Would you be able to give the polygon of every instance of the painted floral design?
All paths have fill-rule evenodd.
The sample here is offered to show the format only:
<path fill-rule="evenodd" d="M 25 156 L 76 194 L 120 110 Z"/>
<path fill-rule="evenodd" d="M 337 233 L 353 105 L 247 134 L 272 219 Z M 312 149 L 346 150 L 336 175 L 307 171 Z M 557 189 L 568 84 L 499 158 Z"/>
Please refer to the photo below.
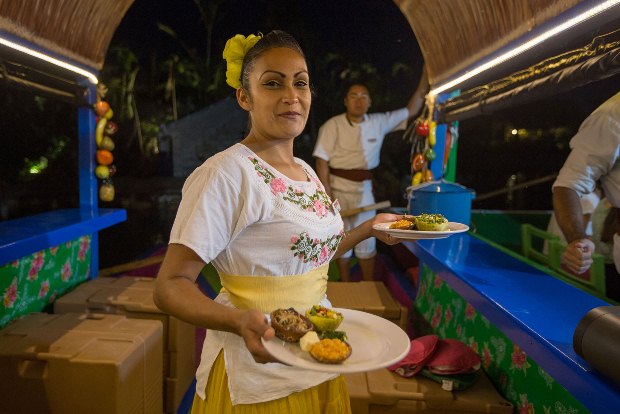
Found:
<path fill-rule="evenodd" d="M 431 320 L 431 325 L 433 328 L 437 328 L 442 320 L 441 315 L 442 317 L 442 309 L 441 305 L 438 305 L 435 310 L 435 311 Z"/>
<path fill-rule="evenodd" d="M 71 264 L 68 260 L 63 266 L 61 272 L 61 277 L 62 281 L 66 281 L 65 282 L 69 280 L 72 274 Z"/>
<path fill-rule="evenodd" d="M 493 362 L 493 358 L 490 350 L 488 346 L 489 345 L 485 343 L 483 348 L 482 350 L 481 359 L 482 365 L 485 370 L 489 368 Z"/>
<path fill-rule="evenodd" d="M 37 279 L 39 271 L 43 267 L 44 261 L 44 253 L 45 252 L 41 251 L 34 254 L 32 263 L 28 273 L 28 280 L 32 281 Z"/>
<path fill-rule="evenodd" d="M 519 396 L 520 398 L 520 402 L 518 407 L 518 413 L 521 414 L 534 414 L 534 408 L 533 404 L 528 401 L 527 397 L 528 396 L 523 394 Z"/>
<path fill-rule="evenodd" d="M 512 363 L 512 368 L 515 369 L 524 371 L 528 369 L 530 365 L 527 360 L 527 355 L 521 349 L 517 344 L 513 344 L 513 352 L 511 357 Z"/>
<path fill-rule="evenodd" d="M 50 284 L 49 280 L 45 280 L 41 285 L 38 296 L 40 298 L 44 298 L 47 294 L 49 290 L 50 286 Z"/>
<path fill-rule="evenodd" d="M 298 206 L 302 209 L 309 212 L 313 212 L 320 218 L 327 216 L 331 208 L 331 202 L 328 195 L 322 189 L 321 183 L 309 174 L 308 175 L 315 184 L 317 189 L 315 193 L 311 195 L 292 185 L 287 185 L 283 179 L 276 176 L 271 170 L 261 163 L 254 157 L 248 157 L 254 166 L 258 176 L 263 180 L 265 184 L 269 185 L 271 192 L 275 195 L 280 196 L 285 200 L 290 202 Z"/>
<path fill-rule="evenodd" d="M 453 316 L 453 314 L 451 308 L 448 306 L 447 305 L 445 312 L 444 318 L 447 323 L 449 323 Z"/>
<path fill-rule="evenodd" d="M 5 291 L 3 298 L 3 303 L 4 307 L 8 308 L 12 308 L 17 298 L 17 277 L 14 277 L 11 283 L 7 288 Z"/>
<path fill-rule="evenodd" d="M 467 303 L 465 310 L 465 314 L 466 318 L 470 320 L 474 318 L 476 313 L 475 309 L 470 305 L 472 304 Z"/>
<path fill-rule="evenodd" d="M 59 296 L 76 285 L 87 279 L 90 272 L 91 236 L 87 235 L 77 239 L 63 243 L 21 258 L 4 265 L 0 266 L 0 328 L 4 327 L 17 317 L 33 312 L 41 312 Z"/>
<path fill-rule="evenodd" d="M 303 232 L 299 235 L 292 235 L 291 240 L 292 245 L 291 249 L 294 253 L 294 256 L 300 258 L 304 263 L 311 262 L 320 265 L 328 261 L 332 257 L 338 246 L 345 232 L 335 235 L 333 235 L 324 240 L 310 237 L 307 232 Z"/>
<path fill-rule="evenodd" d="M 84 237 L 80 238 L 79 246 L 80 246 L 78 253 L 78 260 L 82 262 L 86 259 L 86 255 L 89 250 L 90 246 L 90 237 Z"/>

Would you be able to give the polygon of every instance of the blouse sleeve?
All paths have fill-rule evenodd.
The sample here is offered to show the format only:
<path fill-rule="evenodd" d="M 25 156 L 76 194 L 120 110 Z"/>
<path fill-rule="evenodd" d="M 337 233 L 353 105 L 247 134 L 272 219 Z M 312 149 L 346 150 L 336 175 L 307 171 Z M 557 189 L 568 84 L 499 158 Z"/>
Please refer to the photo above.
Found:
<path fill-rule="evenodd" d="M 225 175 L 217 168 L 207 168 L 203 166 L 190 175 L 183 186 L 182 197 L 172 229 L 169 243 L 177 243 L 185 245 L 194 251 L 206 262 L 210 262 L 221 252 L 226 248 L 234 237 L 247 226 L 258 219 L 252 215 L 261 209 L 251 205 L 251 200 L 257 198 L 247 194 L 247 189 L 243 182 L 236 181 Z"/>

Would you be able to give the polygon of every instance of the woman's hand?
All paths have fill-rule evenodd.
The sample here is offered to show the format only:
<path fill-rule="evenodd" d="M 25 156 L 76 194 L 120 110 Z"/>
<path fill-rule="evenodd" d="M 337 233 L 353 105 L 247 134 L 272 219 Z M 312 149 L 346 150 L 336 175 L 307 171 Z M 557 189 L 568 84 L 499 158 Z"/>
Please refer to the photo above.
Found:
<path fill-rule="evenodd" d="M 383 231 L 372 229 L 372 235 L 383 242 L 389 245 L 393 245 L 399 243 L 404 240 L 392 236 Z M 392 222 L 403 219 L 404 215 L 400 215 L 388 213 L 381 213 L 376 215 L 372 221 L 372 225 L 389 222 Z"/>
<path fill-rule="evenodd" d="M 261 341 L 261 337 L 267 340 L 273 338 L 275 332 L 268 322 L 264 314 L 257 310 L 247 310 L 242 313 L 239 322 L 238 334 L 242 336 L 248 349 L 257 363 L 277 362 L 277 360 L 270 355 L 264 347 Z"/>

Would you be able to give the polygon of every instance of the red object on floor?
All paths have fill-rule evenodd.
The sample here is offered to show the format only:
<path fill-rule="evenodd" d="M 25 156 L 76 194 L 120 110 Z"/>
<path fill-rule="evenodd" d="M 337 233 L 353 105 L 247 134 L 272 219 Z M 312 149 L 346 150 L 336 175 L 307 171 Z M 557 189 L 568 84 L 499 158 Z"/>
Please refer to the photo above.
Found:
<path fill-rule="evenodd" d="M 434 353 L 436 350 L 439 339 L 437 335 L 427 335 L 415 339 L 411 341 L 411 347 L 410 351 L 404 359 L 388 368 L 391 370 L 404 377 L 412 377 L 422 370 L 428 361 L 432 358 Z"/>

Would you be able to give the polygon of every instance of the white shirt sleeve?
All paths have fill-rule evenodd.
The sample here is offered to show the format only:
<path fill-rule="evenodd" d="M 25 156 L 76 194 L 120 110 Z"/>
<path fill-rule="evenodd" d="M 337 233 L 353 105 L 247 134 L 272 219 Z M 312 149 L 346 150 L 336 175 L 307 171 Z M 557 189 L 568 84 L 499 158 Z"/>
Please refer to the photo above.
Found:
<path fill-rule="evenodd" d="M 320 127 L 316 144 L 313 152 L 313 156 L 324 160 L 329 161 L 336 145 L 337 133 L 336 123 L 331 119 L 324 124 Z"/>
<path fill-rule="evenodd" d="M 381 121 L 381 132 L 383 136 L 384 136 L 393 130 L 408 118 L 409 114 L 407 107 L 393 111 L 384 113 Z"/>
<path fill-rule="evenodd" d="M 192 173 L 185 182 L 182 192 L 182 199 L 171 231 L 170 242 L 182 244 L 190 248 L 195 252 L 206 262 L 210 262 L 221 252 L 226 249 L 234 235 L 246 227 L 251 220 L 245 212 L 253 210 L 247 207 L 243 193 L 239 185 L 233 182 L 216 168 L 202 166 Z"/>
<path fill-rule="evenodd" d="M 618 132 L 618 127 L 605 111 L 596 111 L 582 123 L 578 133 L 570 140 L 571 152 L 552 187 L 562 186 L 573 189 L 581 196 L 595 190 L 597 180 L 610 172 L 616 163 L 619 154 L 620 136 Z"/>

